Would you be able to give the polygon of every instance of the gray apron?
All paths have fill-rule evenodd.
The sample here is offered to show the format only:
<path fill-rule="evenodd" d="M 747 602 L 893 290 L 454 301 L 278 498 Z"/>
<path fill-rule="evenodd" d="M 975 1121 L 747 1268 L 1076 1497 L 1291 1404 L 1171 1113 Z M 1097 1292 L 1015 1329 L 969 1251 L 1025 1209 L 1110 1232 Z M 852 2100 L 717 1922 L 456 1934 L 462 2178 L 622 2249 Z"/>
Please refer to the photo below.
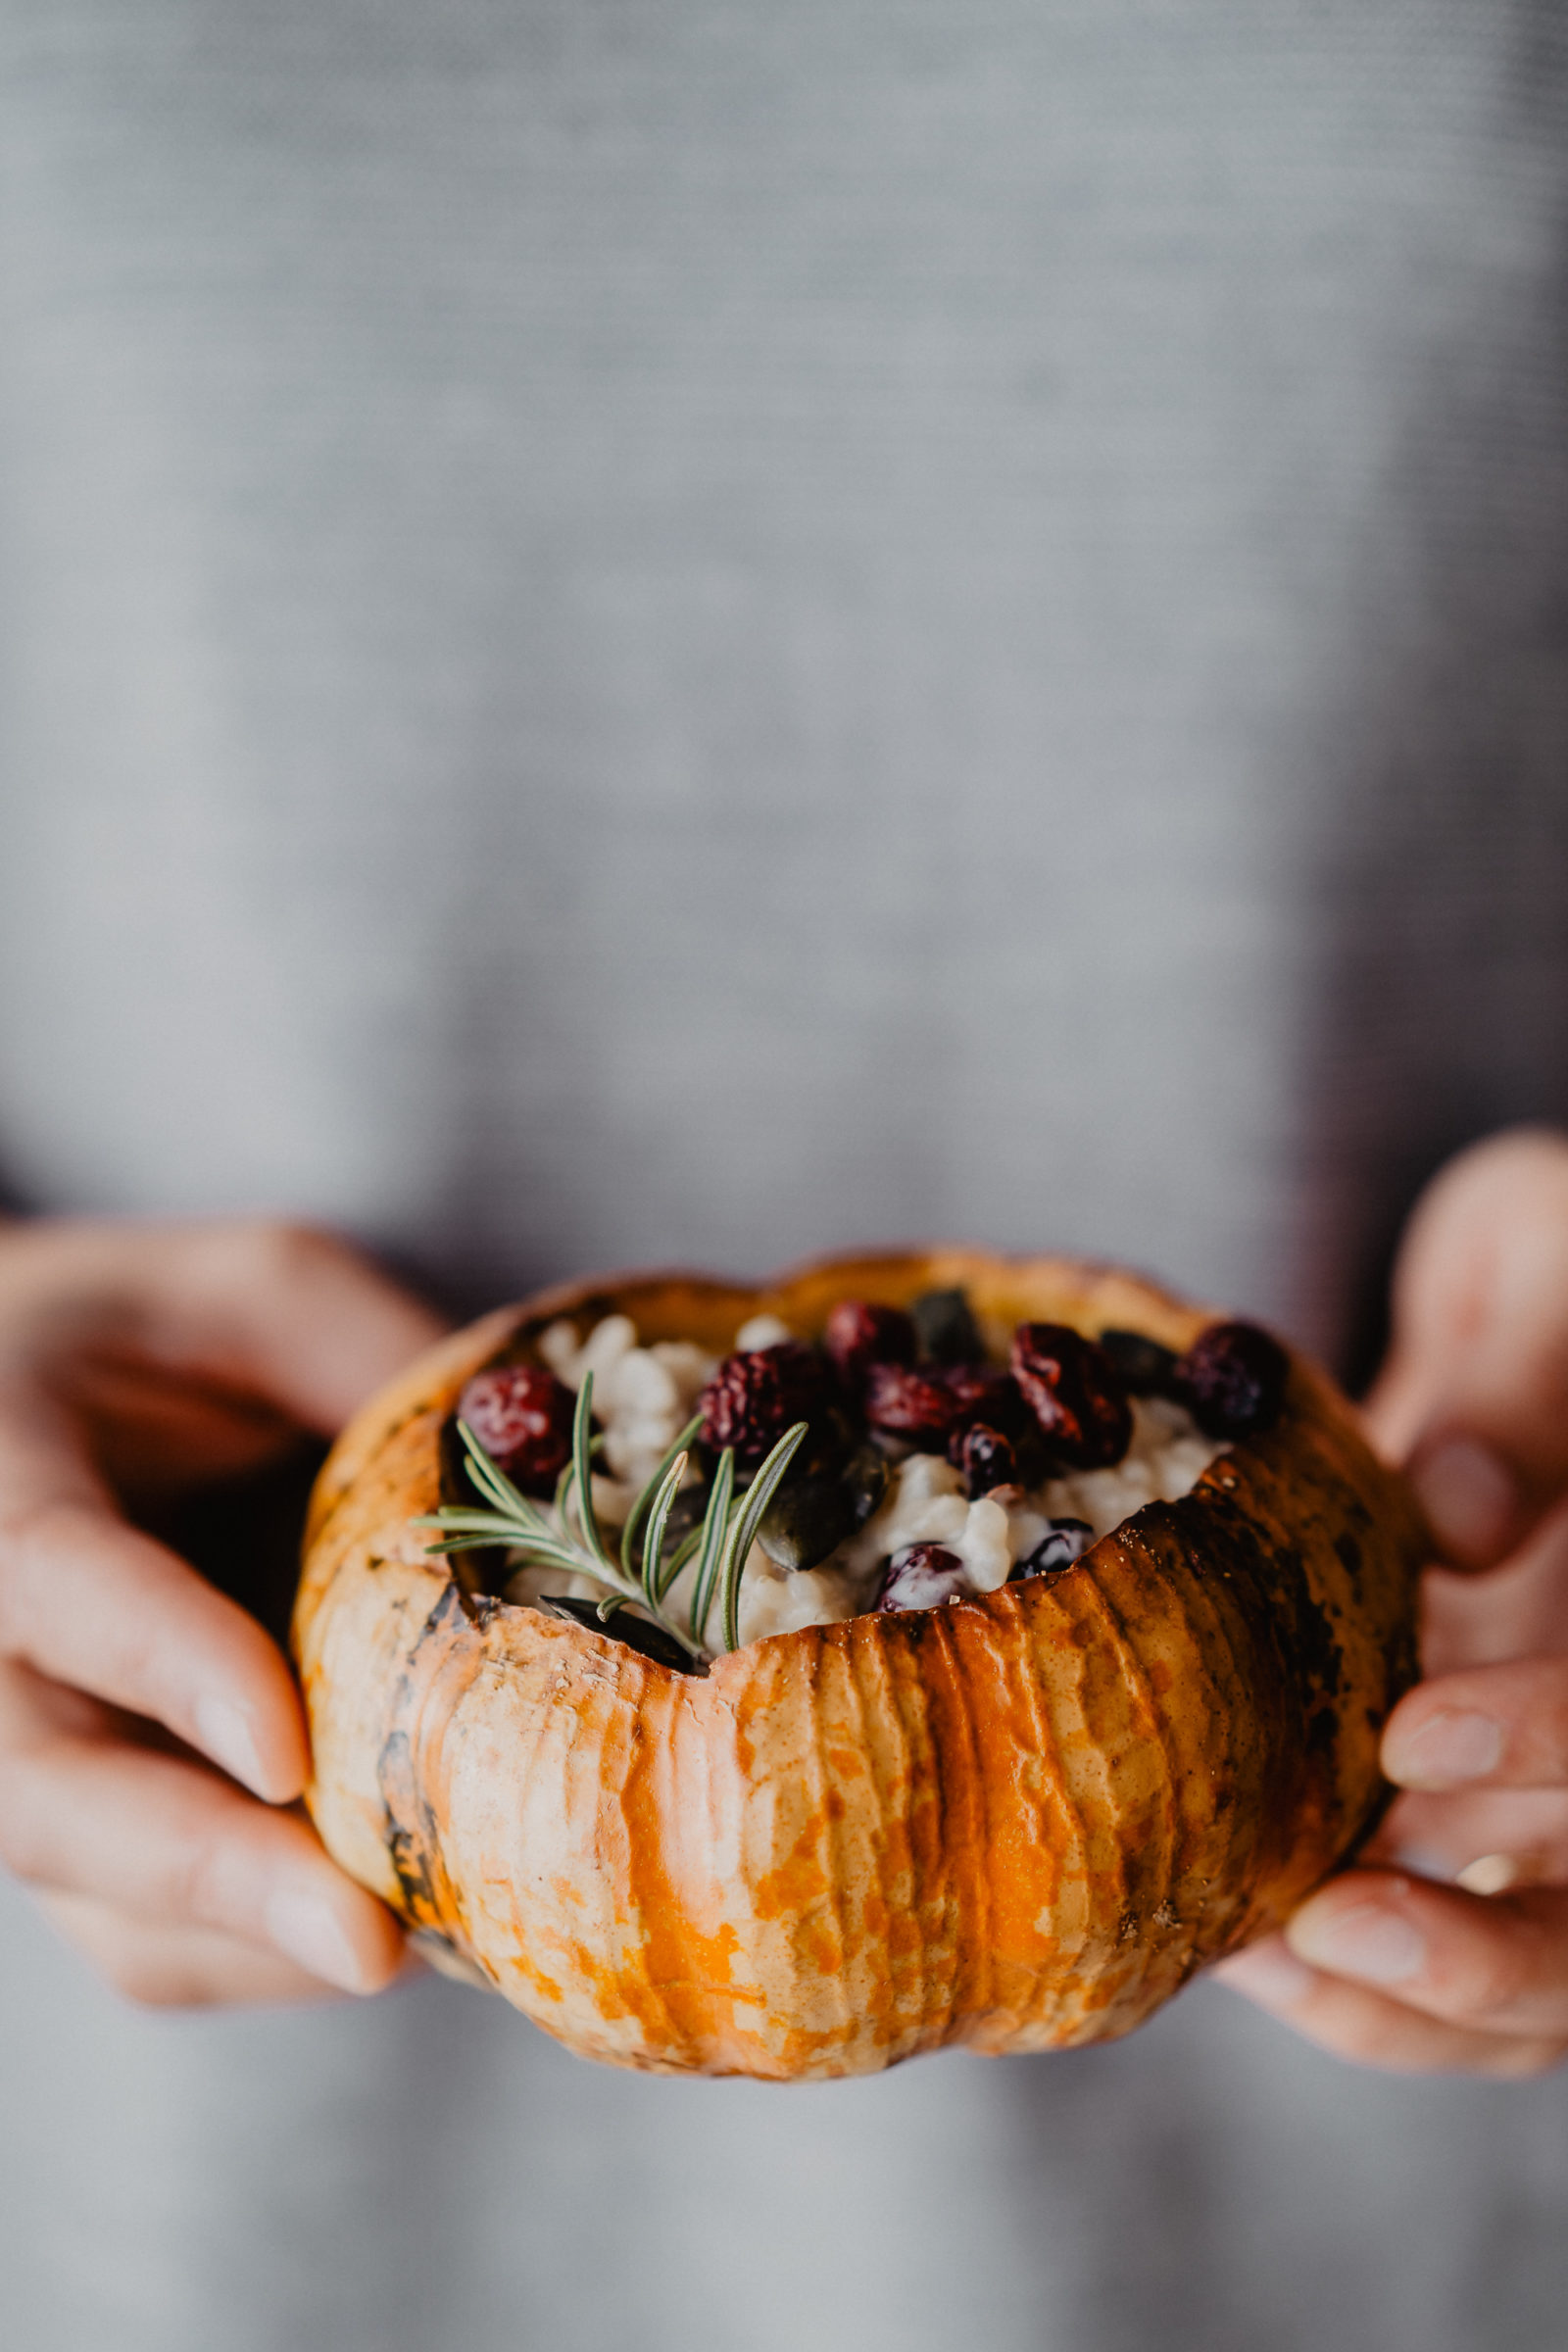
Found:
<path fill-rule="evenodd" d="M 1354 1367 L 1375 1348 L 1377 1282 L 1404 1204 L 1447 1150 L 1508 1118 L 1568 1112 L 1568 371 L 1564 358 L 1568 40 L 1548 0 L 731 0 L 576 1 L 7 0 L 0 29 L 0 1183 L 22 1207 L 304 1211 L 357 1233 L 461 1311 L 579 1267 L 675 1257 L 748 1271 L 833 1244 L 938 1233 L 1113 1253 L 1267 1315 Z M 1039 2062 L 946 2058 L 842 2087 L 656 2082 L 591 2070 L 484 1998 L 436 1983 L 316 2014 L 146 2018 L 124 2010 L 0 1891 L 0 2236 L 8 2316 L 27 2352 L 426 2352 L 426 2347 L 862 2352 L 1546 2348 L 1560 2340 L 1568 2089 L 1382 2080 L 1328 2059 L 1202 1985 L 1127 2045 Z"/>

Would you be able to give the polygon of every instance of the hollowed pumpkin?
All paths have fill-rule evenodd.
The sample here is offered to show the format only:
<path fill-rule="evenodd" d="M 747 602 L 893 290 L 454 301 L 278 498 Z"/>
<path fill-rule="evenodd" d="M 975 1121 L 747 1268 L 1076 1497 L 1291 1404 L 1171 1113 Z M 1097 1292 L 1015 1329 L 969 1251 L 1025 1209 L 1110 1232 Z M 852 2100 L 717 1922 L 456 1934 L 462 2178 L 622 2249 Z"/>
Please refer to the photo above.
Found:
<path fill-rule="evenodd" d="M 437 1962 L 487 1984 L 578 2053 L 639 2068 L 783 2078 L 851 2076 L 954 2042 L 991 2053 L 1057 2048 L 1130 2031 L 1206 1962 L 1270 1930 L 1367 1833 L 1382 1808 L 1378 1734 L 1414 1671 L 1413 1597 L 1422 1535 L 1401 1484 L 1367 1449 L 1349 1408 L 1321 1371 L 1295 1357 L 1280 1422 L 1217 1459 L 1184 1499 L 1143 1508 L 1064 1574 L 934 1610 L 864 1616 L 769 1638 L 685 1676 L 599 1634 L 465 1591 L 412 1521 L 439 1500 L 441 1434 L 465 1379 L 494 1359 L 526 1357 L 549 1320 L 628 1312 L 645 1340 L 690 1338 L 721 1352 L 744 1318 L 768 1309 L 808 1335 L 847 1295 L 903 1305 L 920 1292 L 959 1284 L 999 1338 L 1019 1319 L 1136 1329 L 1180 1350 L 1212 1319 L 1131 1275 L 1052 1257 L 1009 1260 L 958 1250 L 820 1263 L 754 1290 L 684 1275 L 634 1276 L 554 1291 L 444 1341 L 361 1412 L 334 1447 L 314 1496 L 294 1631 L 315 1750 L 309 1806 L 330 1853 L 422 1935 Z"/>

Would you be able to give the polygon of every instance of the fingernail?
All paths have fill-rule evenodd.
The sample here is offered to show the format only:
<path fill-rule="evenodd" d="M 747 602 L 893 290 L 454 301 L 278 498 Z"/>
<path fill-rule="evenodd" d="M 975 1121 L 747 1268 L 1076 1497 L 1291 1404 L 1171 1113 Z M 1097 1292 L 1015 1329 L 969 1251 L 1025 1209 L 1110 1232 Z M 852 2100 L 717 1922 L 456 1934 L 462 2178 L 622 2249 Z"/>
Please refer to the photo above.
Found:
<path fill-rule="evenodd" d="M 1313 1984 L 1313 1972 L 1293 1955 L 1278 1937 L 1229 1957 L 1217 1970 L 1223 1981 L 1266 2006 L 1291 2006 L 1303 1997 Z"/>
<path fill-rule="evenodd" d="M 1494 1896 L 1515 1887 L 1526 1875 L 1525 1868 L 1516 1857 L 1498 1851 L 1477 1857 L 1456 1874 L 1456 1884 L 1464 1890 L 1482 1896 Z"/>
<path fill-rule="evenodd" d="M 1486 1561 L 1501 1555 L 1517 1522 L 1519 1503 L 1518 1488 L 1510 1471 L 1486 1445 L 1465 1436 L 1448 1436 L 1417 1450 L 1408 1473 L 1418 1499 L 1441 1544 L 1461 1562 Z"/>
<path fill-rule="evenodd" d="M 277 1949 L 311 1974 L 351 1992 L 364 1990 L 365 1978 L 361 1964 L 331 1906 L 315 1892 L 286 1887 L 272 1894 L 266 1907 L 265 1924 L 268 1936 Z"/>
<path fill-rule="evenodd" d="M 1493 1771 L 1501 1757 L 1504 1734 L 1501 1725 L 1477 1711 L 1438 1710 L 1407 1731 L 1392 1726 L 1385 1740 L 1383 1761 L 1388 1778 L 1412 1789 L 1444 1789 L 1479 1779 Z"/>
<path fill-rule="evenodd" d="M 1380 1904 L 1363 1903 L 1345 1909 L 1307 1907 L 1291 1922 L 1286 1932 L 1295 1954 L 1329 1973 L 1381 1985 L 1400 1984 L 1420 1974 L 1426 1962 L 1426 1940 L 1409 1921 Z"/>
<path fill-rule="evenodd" d="M 234 1703 L 209 1694 L 198 1699 L 194 1711 L 194 1724 L 198 1745 L 213 1761 L 258 1794 L 265 1794 L 265 1772 L 249 1715 Z"/>

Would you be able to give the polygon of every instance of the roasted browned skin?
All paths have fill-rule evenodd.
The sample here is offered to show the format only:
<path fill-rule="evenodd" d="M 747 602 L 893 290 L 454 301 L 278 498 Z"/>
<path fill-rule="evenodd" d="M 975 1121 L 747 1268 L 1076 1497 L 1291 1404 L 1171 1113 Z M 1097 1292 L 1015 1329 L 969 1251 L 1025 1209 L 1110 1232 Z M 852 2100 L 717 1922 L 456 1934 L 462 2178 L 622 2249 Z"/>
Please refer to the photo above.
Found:
<path fill-rule="evenodd" d="M 972 1602 L 789 1633 L 736 1651 L 702 1678 L 671 1673 L 612 1641 L 503 1602 L 465 1600 L 411 1520 L 438 1500 L 438 1431 L 467 1374 L 505 1348 L 521 1352 L 554 1316 L 630 1312 L 645 1340 L 691 1337 L 723 1350 L 745 1316 L 768 1308 L 808 1334 L 844 1295 L 903 1303 L 924 1290 L 961 1283 L 999 1345 L 1019 1318 L 1136 1328 L 1182 1348 L 1210 1318 L 1130 1276 L 1074 1262 L 948 1251 L 822 1264 L 755 1291 L 685 1276 L 635 1277 L 555 1293 L 472 1326 L 423 1358 L 344 1432 L 317 1487 L 294 1630 L 316 1750 L 311 1811 L 343 1867 L 573 2050 L 638 2068 L 787 2078 L 858 2074 L 954 2041 L 989 2052 L 1048 2049 L 1128 2032 L 1208 1960 L 1268 1930 L 1364 1835 L 1381 1808 L 1378 1732 L 1413 1672 L 1412 1600 L 1421 1535 L 1400 1484 L 1372 1457 L 1332 1384 L 1298 1359 L 1282 1424 L 1216 1461 L 1189 1497 L 1146 1508 L 1058 1581 L 1029 1581 Z"/>

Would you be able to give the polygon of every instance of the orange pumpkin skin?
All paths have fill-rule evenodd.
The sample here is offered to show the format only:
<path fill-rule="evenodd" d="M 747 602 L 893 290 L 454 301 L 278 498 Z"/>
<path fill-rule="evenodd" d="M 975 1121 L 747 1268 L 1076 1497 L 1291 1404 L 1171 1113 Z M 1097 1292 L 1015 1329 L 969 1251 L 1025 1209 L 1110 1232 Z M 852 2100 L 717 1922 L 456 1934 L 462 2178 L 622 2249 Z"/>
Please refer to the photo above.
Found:
<path fill-rule="evenodd" d="M 555 1291 L 449 1338 L 362 1411 L 332 1450 L 313 1501 L 294 1635 L 315 1747 L 310 1811 L 335 1859 L 418 1930 L 439 1962 L 488 1984 L 579 2054 L 645 2069 L 787 2079 L 862 2074 L 954 2042 L 991 2053 L 1052 2049 L 1122 2034 L 1143 2021 L 1202 1964 L 1269 1931 L 1370 1831 L 1387 1795 L 1376 1761 L 1382 1722 L 1414 1674 L 1413 1605 L 1423 1534 L 1401 1484 L 1368 1451 L 1347 1403 L 1320 1371 L 1294 1357 L 1285 1414 L 1274 1430 L 1218 1457 L 1186 1498 L 1144 1508 L 1067 1573 L 930 1611 L 873 1615 L 777 1636 L 718 1659 L 705 1678 L 671 1672 L 606 1637 L 461 1590 L 412 1520 L 439 1500 L 439 1431 L 468 1374 L 499 1354 L 523 1355 L 555 1317 L 630 1313 L 645 1341 L 689 1337 L 722 1352 L 745 1317 L 767 1309 L 810 1335 L 842 1296 L 905 1303 L 924 1290 L 962 1284 L 998 1350 L 1018 1319 L 1137 1328 L 1180 1349 L 1212 1318 L 1132 1276 L 1073 1261 L 948 1250 L 822 1263 L 753 1290 L 682 1275 L 635 1276 Z"/>

